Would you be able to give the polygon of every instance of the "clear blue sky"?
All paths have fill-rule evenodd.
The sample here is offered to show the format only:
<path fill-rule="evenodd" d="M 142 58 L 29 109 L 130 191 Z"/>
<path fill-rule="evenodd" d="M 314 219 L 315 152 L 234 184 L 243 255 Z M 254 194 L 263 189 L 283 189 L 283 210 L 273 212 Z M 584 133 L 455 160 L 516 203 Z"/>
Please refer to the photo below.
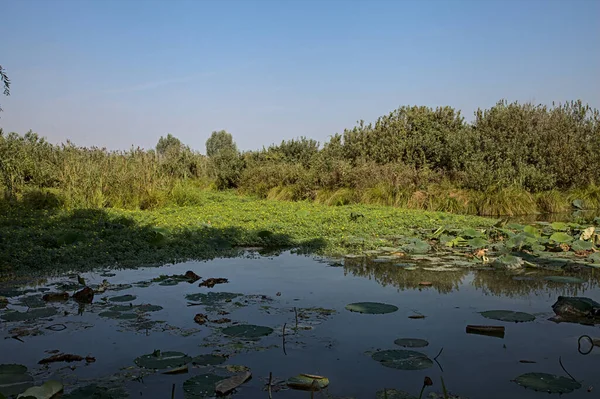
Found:
<path fill-rule="evenodd" d="M 548 103 L 580 99 L 600 109 L 600 0 L 462 0 L 412 1 L 272 0 L 172 1 L 140 0 L 0 0 L 0 62 L 13 82 L 11 97 L 0 96 L 0 128 L 21 133 L 31 129 L 56 143 L 71 139 L 75 144 L 121 149 L 137 146 L 153 148 L 161 135 L 172 133 L 193 148 L 205 152 L 204 143 L 213 130 L 228 129 L 241 149 L 253 149 L 303 135 L 323 141 L 330 135 L 353 126 L 357 120 L 373 121 L 401 105 L 456 106 L 470 120 L 475 109 L 494 105 L 500 99 Z"/>

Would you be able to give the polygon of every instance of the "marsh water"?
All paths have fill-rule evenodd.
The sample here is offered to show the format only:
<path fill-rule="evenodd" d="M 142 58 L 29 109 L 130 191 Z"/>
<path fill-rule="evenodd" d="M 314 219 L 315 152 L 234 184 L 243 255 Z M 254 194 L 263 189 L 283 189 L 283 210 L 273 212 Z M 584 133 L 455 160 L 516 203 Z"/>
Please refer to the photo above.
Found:
<path fill-rule="evenodd" d="M 40 304 L 44 292 L 78 289 L 76 275 L 44 280 L 4 293 L 9 303 L 3 313 L 53 307 L 59 312 L 55 315 L 23 321 L 0 321 L 0 364 L 21 364 L 27 366 L 37 385 L 50 379 L 64 382 L 66 392 L 93 383 L 124 387 L 131 397 L 169 398 L 175 385 L 175 398 L 184 398 L 183 382 L 196 375 L 241 370 L 227 365 L 245 366 L 251 370 L 253 377 L 234 392 L 234 398 L 267 398 L 266 385 L 272 373 L 272 397 L 307 398 L 311 393 L 285 388 L 284 381 L 303 372 L 328 377 L 327 397 L 375 398 L 376 392 L 386 388 L 406 391 L 417 397 L 426 375 L 434 382 L 424 393 L 441 392 L 441 375 L 449 392 L 464 398 L 539 398 L 548 394 L 527 389 L 511 381 L 523 373 L 538 372 L 567 376 L 559 363 L 583 385 L 567 396 L 574 398 L 590 398 L 589 388 L 600 390 L 600 347 L 583 356 L 578 349 L 579 336 L 600 337 L 599 327 L 549 321 L 553 304 L 559 295 L 600 298 L 597 276 L 592 269 L 579 283 L 561 283 L 544 280 L 542 275 L 532 274 L 516 276 L 491 270 L 443 265 L 429 267 L 423 259 L 413 267 L 403 267 L 390 263 L 374 263 L 365 258 L 330 260 L 287 253 L 266 257 L 250 251 L 243 257 L 184 263 L 162 267 L 81 274 L 89 286 L 107 281 L 112 289 L 96 294 L 92 304 L 80 305 L 73 301 Z M 156 350 L 181 352 L 192 357 L 204 354 L 228 354 L 223 364 L 208 366 L 190 364 L 187 374 L 168 375 L 139 368 L 133 360 Z M 437 361 L 426 369 L 402 370 L 386 367 L 371 357 L 372 352 L 387 349 L 414 349 Z M 220 329 L 238 323 L 272 327 L 273 333 L 257 339 L 241 339 L 224 335 Z M 486 319 L 478 312 L 503 309 L 535 314 L 535 321 L 516 323 Z M 203 278 L 222 277 L 229 281 L 210 288 L 193 283 L 155 279 L 161 275 L 181 275 L 191 270 Z M 163 307 L 132 319 L 119 318 L 107 311 L 111 306 L 149 304 Z M 395 305 L 399 310 L 384 314 L 364 314 L 345 310 L 346 304 L 369 301 Z M 211 292 L 243 293 L 241 297 L 202 305 L 185 295 Z M 468 324 L 505 326 L 505 337 L 469 334 L 464 330 Z M 93 362 L 80 361 L 37 364 L 55 352 L 95 357 Z M 393 342 L 399 338 L 421 338 L 429 345 L 419 348 L 402 348 Z M 210 322 L 199 324 L 193 320 L 197 313 L 206 314 Z M 231 320 L 227 325 L 212 322 L 223 316 Z M 133 295 L 120 303 L 110 299 L 128 294 Z"/>

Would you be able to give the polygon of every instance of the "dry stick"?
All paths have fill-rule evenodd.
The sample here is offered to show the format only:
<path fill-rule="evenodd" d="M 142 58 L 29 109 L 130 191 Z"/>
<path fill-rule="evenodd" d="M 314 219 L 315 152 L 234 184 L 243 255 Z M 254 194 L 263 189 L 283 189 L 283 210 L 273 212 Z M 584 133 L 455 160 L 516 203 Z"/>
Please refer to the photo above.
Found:
<path fill-rule="evenodd" d="M 285 347 L 285 334 L 286 324 L 288 323 L 284 323 L 283 327 L 282 336 L 282 343 L 284 355 L 288 356 L 287 355 Z"/>
<path fill-rule="evenodd" d="M 172 384 L 172 388 L 171 399 L 174 399 L 175 397 L 175 384 Z"/>
<path fill-rule="evenodd" d="M 566 370 L 562 363 L 561 357 L 559 355 L 559 363 L 561 367 L 565 372 L 572 380 L 577 382 L 573 376 Z"/>
<path fill-rule="evenodd" d="M 296 307 L 294 307 L 295 317 L 295 330 L 297 334 L 298 328 L 298 316 Z"/>
<path fill-rule="evenodd" d="M 272 382 L 272 372 L 270 372 L 269 375 L 268 389 L 269 399 L 272 399 L 272 394 L 271 390 Z"/>

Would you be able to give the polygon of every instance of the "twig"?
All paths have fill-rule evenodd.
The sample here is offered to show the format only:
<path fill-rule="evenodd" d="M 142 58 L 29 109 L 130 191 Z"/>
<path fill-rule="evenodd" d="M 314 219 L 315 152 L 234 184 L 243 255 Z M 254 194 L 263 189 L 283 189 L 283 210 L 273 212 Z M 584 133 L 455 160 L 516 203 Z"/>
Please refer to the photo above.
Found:
<path fill-rule="evenodd" d="M 288 356 L 287 355 L 285 347 L 285 334 L 286 324 L 288 323 L 284 323 L 282 331 L 282 343 L 284 355 Z"/>
<path fill-rule="evenodd" d="M 172 386 L 171 399 L 174 399 L 175 397 L 175 384 L 172 384 Z"/>
<path fill-rule="evenodd" d="M 444 348 L 442 347 L 439 352 L 434 358 L 434 360 L 442 372 L 444 372 L 443 368 L 440 363 L 439 363 L 437 359 L 441 354 Z"/>
<path fill-rule="evenodd" d="M 269 375 L 268 389 L 269 399 L 272 399 L 272 393 L 271 389 L 272 383 L 272 372 L 270 372 Z"/>
<path fill-rule="evenodd" d="M 567 371 L 562 363 L 561 357 L 559 355 L 559 363 L 561 367 L 565 372 L 572 380 L 577 382 L 575 378 Z"/>
<path fill-rule="evenodd" d="M 295 317 L 295 330 L 297 333 L 298 329 L 298 316 L 296 307 L 294 307 Z"/>

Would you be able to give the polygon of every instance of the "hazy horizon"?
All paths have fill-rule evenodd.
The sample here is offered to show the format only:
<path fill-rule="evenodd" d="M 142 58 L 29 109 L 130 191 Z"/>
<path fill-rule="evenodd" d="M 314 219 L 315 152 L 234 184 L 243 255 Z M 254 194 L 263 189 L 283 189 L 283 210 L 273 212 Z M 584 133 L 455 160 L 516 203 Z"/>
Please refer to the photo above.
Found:
<path fill-rule="evenodd" d="M 453 106 L 469 121 L 477 108 L 489 108 L 500 100 L 549 104 L 580 99 L 594 108 L 600 108 L 600 24 L 600 2 L 592 0 L 550 1 L 535 0 L 475 1 L 333 1 L 171 1 L 15 0 L 2 2 L 6 17 L 1 26 L 0 62 L 11 80 L 11 97 L 0 96 L 0 128 L 22 134 L 31 129 L 55 144 L 69 139 L 78 145 L 123 149 L 133 147 L 153 148 L 160 137 L 170 133 L 194 149 L 205 153 L 204 143 L 213 130 L 230 131 L 241 150 L 256 149 L 303 135 L 323 143 L 329 136 L 354 126 L 359 119 L 370 123 L 402 105 Z"/>

